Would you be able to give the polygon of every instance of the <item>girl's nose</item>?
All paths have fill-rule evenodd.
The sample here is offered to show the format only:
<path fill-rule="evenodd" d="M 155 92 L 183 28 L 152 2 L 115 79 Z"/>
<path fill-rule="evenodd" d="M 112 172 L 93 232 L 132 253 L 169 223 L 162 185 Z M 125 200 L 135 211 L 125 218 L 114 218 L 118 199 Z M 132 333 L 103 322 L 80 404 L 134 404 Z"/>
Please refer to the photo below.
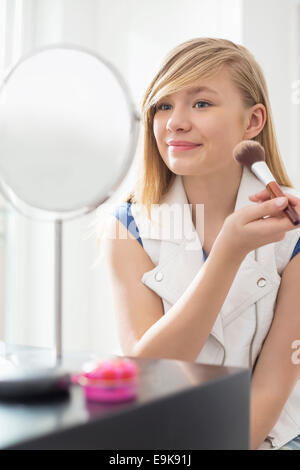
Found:
<path fill-rule="evenodd" d="M 173 110 L 173 111 L 167 122 L 166 126 L 168 131 L 175 132 L 181 130 L 189 130 L 191 127 L 191 121 L 188 116 L 184 111 L 180 110 Z"/>

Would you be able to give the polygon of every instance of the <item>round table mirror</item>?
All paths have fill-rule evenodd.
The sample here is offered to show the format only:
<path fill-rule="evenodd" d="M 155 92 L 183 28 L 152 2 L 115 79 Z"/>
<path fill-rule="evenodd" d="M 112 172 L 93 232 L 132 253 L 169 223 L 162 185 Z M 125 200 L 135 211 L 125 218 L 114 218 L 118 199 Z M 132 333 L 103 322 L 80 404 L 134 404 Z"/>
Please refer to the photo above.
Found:
<path fill-rule="evenodd" d="M 52 221 L 56 224 L 55 295 L 55 343 L 57 360 L 62 356 L 61 308 L 62 304 L 61 272 L 62 268 L 62 224 L 64 220 L 80 216 L 96 208 L 111 196 L 121 183 L 127 172 L 134 155 L 137 139 L 139 119 L 135 111 L 128 88 L 117 69 L 98 55 L 75 46 L 61 45 L 42 48 L 23 58 L 7 73 L 0 87 L 0 190 L 14 208 L 29 218 Z"/>

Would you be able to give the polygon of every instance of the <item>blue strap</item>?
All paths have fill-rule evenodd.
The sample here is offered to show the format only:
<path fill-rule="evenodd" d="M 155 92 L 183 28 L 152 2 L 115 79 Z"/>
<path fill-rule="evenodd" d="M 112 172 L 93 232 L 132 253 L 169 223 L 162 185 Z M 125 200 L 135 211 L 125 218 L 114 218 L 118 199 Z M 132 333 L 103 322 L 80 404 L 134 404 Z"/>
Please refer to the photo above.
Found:
<path fill-rule="evenodd" d="M 114 209 L 113 214 L 118 219 L 137 240 L 141 245 L 143 248 L 143 244 L 141 239 L 139 235 L 139 231 L 133 216 L 131 212 L 131 203 L 129 202 L 125 202 L 120 205 Z"/>
<path fill-rule="evenodd" d="M 300 238 L 299 238 L 297 243 L 292 254 L 291 259 L 298 253 L 300 252 Z"/>

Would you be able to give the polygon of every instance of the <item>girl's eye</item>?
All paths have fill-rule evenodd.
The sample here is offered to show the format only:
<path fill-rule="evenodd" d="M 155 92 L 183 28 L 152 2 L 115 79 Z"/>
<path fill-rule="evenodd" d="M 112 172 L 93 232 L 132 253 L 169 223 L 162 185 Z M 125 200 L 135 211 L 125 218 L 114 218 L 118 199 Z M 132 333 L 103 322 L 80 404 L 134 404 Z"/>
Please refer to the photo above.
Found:
<path fill-rule="evenodd" d="M 165 107 L 169 106 L 170 106 L 170 105 L 163 103 L 159 105 L 158 105 L 156 109 L 159 110 L 166 110 L 162 107 L 167 106 Z"/>
<path fill-rule="evenodd" d="M 156 110 L 161 110 L 163 111 L 168 109 L 168 105 L 169 107 L 172 106 L 165 103 L 162 103 L 156 107 Z M 200 100 L 202 101 L 199 101 L 195 103 L 195 107 L 197 107 L 197 105 L 201 103 L 201 104 L 208 105 L 206 106 L 199 106 L 200 109 L 204 107 L 210 106 L 210 103 Z"/>
<path fill-rule="evenodd" d="M 195 106 L 200 103 L 203 103 L 209 106 L 211 105 L 207 102 L 203 101 L 197 101 L 199 102 L 195 103 Z M 203 107 L 202 105 L 201 108 Z"/>

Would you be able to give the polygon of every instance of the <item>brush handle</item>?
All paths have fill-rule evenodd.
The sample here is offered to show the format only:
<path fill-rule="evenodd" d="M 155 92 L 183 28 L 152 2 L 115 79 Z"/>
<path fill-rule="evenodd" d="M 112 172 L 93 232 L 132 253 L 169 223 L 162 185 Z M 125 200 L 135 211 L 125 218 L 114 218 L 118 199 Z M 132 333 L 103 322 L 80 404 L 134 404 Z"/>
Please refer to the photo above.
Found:
<path fill-rule="evenodd" d="M 276 181 L 272 181 L 266 186 L 271 196 L 271 198 L 281 197 L 285 197 L 285 195 Z M 284 211 L 289 218 L 293 224 L 294 226 L 299 225 L 300 222 L 299 217 L 297 213 L 293 207 L 291 205 L 289 201 L 288 204 Z"/>

